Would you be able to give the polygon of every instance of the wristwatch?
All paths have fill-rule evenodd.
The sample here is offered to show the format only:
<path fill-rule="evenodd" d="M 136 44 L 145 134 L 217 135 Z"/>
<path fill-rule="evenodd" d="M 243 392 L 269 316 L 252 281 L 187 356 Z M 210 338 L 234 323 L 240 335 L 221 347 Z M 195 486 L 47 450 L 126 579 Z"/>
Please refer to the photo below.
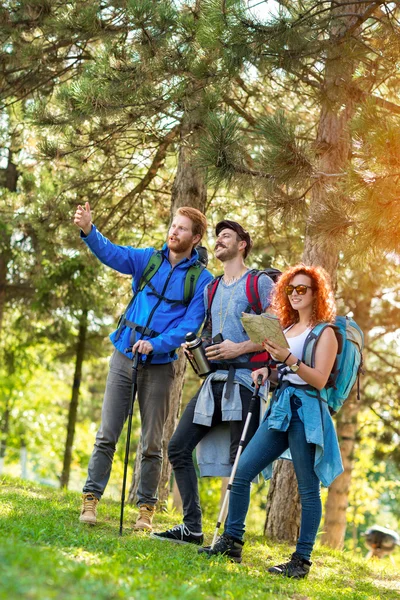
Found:
<path fill-rule="evenodd" d="M 289 366 L 290 370 L 294 373 L 298 373 L 297 372 L 299 369 L 300 365 L 302 361 L 299 358 L 293 365 Z"/>

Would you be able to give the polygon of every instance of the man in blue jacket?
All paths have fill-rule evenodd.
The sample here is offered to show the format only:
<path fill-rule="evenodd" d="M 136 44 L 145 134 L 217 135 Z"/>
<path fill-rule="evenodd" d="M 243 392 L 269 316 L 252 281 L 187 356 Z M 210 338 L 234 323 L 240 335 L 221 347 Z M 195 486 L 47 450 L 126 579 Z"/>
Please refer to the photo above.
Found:
<path fill-rule="evenodd" d="M 119 272 L 132 275 L 133 299 L 130 303 L 118 328 L 109 336 L 115 348 L 111 358 L 102 410 L 102 419 L 88 468 L 88 477 L 83 489 L 83 498 L 80 522 L 96 524 L 97 504 L 103 494 L 109 479 L 116 445 L 128 415 L 129 402 L 131 390 L 133 353 L 137 351 L 141 356 L 138 374 L 138 401 L 141 419 L 141 431 L 142 451 L 138 497 L 139 514 L 135 526 L 136 530 L 151 530 L 162 463 L 162 444 L 164 427 L 168 412 L 170 391 L 174 376 L 175 349 L 184 341 L 187 331 L 198 331 L 204 319 L 205 311 L 203 296 L 204 288 L 213 277 L 206 269 L 202 269 L 190 299 L 185 298 L 186 276 L 199 266 L 196 247 L 206 230 L 206 218 L 199 210 L 189 207 L 182 207 L 177 210 L 169 230 L 167 242 L 158 254 L 159 264 L 153 270 L 154 274 L 149 282 L 143 286 L 143 274 L 156 253 L 154 248 L 135 249 L 129 246 L 119 246 L 112 243 L 100 233 L 92 223 L 89 202 L 84 207 L 78 205 L 73 222 L 81 229 L 81 238 L 100 261 Z M 130 346 L 132 351 L 125 352 Z"/>

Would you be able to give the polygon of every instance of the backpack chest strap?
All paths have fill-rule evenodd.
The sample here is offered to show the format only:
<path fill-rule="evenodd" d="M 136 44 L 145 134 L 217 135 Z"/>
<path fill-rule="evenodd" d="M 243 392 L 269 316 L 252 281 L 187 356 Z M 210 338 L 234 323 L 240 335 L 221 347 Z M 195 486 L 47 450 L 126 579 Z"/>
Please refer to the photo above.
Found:
<path fill-rule="evenodd" d="M 134 333 L 135 332 L 147 337 L 152 338 L 156 337 L 160 335 L 160 333 L 156 331 L 151 329 L 148 327 L 142 326 L 134 322 L 128 320 L 123 317 L 119 325 L 115 339 L 117 342 L 119 338 L 124 327 L 128 327 L 132 330 L 130 338 L 130 344 L 132 345 L 133 341 Z"/>
<path fill-rule="evenodd" d="M 147 284 L 151 291 L 149 293 L 150 295 L 154 295 L 155 296 L 160 300 L 164 301 L 173 306 L 179 304 L 187 305 L 187 302 L 183 299 L 171 299 L 159 293 L 151 282 L 149 281 Z"/>

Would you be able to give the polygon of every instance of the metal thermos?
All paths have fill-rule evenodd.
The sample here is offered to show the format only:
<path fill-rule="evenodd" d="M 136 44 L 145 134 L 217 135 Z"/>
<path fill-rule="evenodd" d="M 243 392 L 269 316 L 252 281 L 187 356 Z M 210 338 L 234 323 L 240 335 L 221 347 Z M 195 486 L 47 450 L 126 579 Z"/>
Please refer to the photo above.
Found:
<path fill-rule="evenodd" d="M 193 357 L 193 361 L 194 362 L 190 361 L 195 371 L 200 377 L 204 377 L 208 375 L 212 372 L 210 364 L 205 354 L 205 351 L 201 339 L 196 336 L 193 332 L 188 332 L 185 337 L 188 349 Z"/>

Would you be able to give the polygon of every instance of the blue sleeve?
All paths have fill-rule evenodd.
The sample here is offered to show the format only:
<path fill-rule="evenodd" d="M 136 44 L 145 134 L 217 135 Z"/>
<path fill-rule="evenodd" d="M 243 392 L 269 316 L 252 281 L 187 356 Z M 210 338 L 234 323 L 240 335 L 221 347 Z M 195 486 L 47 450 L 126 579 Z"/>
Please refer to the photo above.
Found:
<path fill-rule="evenodd" d="M 119 272 L 125 274 L 129 274 L 134 276 L 136 272 L 142 273 L 144 267 L 147 263 L 153 251 L 151 248 L 141 249 L 136 249 L 129 246 L 121 246 L 114 244 L 99 232 L 94 224 L 90 233 L 86 237 L 81 230 L 81 237 L 85 243 L 92 252 L 102 263 Z"/>
<path fill-rule="evenodd" d="M 156 337 L 150 340 L 154 353 L 163 353 L 170 352 L 178 348 L 185 341 L 185 337 L 188 332 L 193 332 L 197 334 L 205 318 L 204 292 L 204 288 L 213 277 L 209 271 L 204 270 L 197 283 L 195 294 L 187 309 L 184 317 L 177 326 L 168 331 L 163 333 Z"/>
<path fill-rule="evenodd" d="M 274 289 L 274 284 L 272 280 L 269 276 L 265 275 L 261 275 L 258 280 L 258 290 L 262 306 L 264 311 L 270 306 Z"/>

